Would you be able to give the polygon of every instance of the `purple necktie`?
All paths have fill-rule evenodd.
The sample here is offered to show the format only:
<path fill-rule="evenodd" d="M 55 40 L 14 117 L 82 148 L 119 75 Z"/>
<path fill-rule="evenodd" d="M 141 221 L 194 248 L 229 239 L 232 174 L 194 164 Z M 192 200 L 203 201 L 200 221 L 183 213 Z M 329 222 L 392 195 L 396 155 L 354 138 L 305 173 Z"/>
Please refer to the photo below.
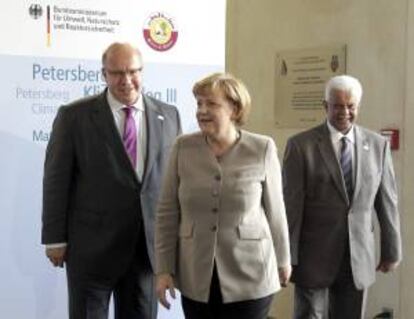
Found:
<path fill-rule="evenodd" d="M 123 136 L 123 143 L 126 151 L 129 157 L 134 168 L 136 167 L 137 157 L 137 134 L 135 121 L 133 117 L 133 112 L 134 108 L 133 106 L 129 106 L 122 109 L 125 113 L 125 120 Z"/>

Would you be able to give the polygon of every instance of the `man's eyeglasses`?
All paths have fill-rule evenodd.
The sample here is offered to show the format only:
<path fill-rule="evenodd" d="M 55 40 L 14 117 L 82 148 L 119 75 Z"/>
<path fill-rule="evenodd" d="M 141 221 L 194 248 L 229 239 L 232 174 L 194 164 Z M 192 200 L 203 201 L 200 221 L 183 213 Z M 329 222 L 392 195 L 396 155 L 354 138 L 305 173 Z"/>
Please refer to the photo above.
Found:
<path fill-rule="evenodd" d="M 122 78 L 126 76 L 130 77 L 131 78 L 137 77 L 141 72 L 142 70 L 142 68 L 133 69 L 125 70 L 115 70 L 105 69 L 104 67 L 103 71 L 105 74 L 105 72 L 111 76 L 117 78 Z"/>

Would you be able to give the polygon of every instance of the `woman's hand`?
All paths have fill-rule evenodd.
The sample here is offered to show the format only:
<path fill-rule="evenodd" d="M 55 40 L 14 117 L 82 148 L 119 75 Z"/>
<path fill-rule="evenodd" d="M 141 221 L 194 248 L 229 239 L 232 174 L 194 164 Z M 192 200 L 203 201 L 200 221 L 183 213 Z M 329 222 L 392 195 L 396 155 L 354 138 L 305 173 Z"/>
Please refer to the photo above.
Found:
<path fill-rule="evenodd" d="M 287 287 L 287 285 L 290 279 L 291 275 L 292 269 L 291 265 L 287 265 L 289 266 L 279 267 L 278 270 L 280 283 L 282 287 Z"/>
<path fill-rule="evenodd" d="M 157 295 L 161 304 L 167 309 L 170 309 L 170 304 L 167 300 L 166 296 L 166 292 L 168 289 L 170 294 L 173 299 L 177 298 L 176 297 L 174 287 L 173 279 L 171 275 L 167 273 L 162 273 L 164 274 L 158 274 L 156 277 L 156 289 Z"/>

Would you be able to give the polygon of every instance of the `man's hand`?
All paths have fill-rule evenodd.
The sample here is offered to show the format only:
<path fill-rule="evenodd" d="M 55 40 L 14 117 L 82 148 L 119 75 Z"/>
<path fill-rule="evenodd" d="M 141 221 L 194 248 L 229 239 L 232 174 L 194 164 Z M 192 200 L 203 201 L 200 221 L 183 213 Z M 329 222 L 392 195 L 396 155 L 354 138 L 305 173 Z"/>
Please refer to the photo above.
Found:
<path fill-rule="evenodd" d="M 174 287 L 173 279 L 171 275 L 166 273 L 161 274 L 157 275 L 156 280 L 156 289 L 157 295 L 161 304 L 167 309 L 170 309 L 171 304 L 167 301 L 166 294 L 166 290 L 169 290 L 170 295 L 174 300 L 176 297 Z"/>
<path fill-rule="evenodd" d="M 399 263 L 399 262 L 381 261 L 377 267 L 376 271 L 380 271 L 384 273 L 392 272 L 393 271 L 398 267 Z"/>
<path fill-rule="evenodd" d="M 291 265 L 287 265 L 289 266 L 279 267 L 278 270 L 280 283 L 282 287 L 287 287 L 288 282 L 289 282 L 292 270 L 292 269 Z"/>
<path fill-rule="evenodd" d="M 66 259 L 66 252 L 67 248 L 65 245 L 64 247 L 50 248 L 46 248 L 46 255 L 52 264 L 56 267 L 63 267 L 64 263 Z"/>

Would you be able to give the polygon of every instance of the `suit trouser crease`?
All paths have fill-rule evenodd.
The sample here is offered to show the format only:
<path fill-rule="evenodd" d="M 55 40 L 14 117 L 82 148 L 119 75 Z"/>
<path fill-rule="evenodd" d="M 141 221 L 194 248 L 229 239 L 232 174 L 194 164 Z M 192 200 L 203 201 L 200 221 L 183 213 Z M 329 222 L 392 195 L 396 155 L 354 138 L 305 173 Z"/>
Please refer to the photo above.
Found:
<path fill-rule="evenodd" d="M 308 288 L 295 285 L 294 302 L 294 319 L 360 319 L 364 318 L 365 307 L 367 294 L 367 289 L 361 290 L 357 289 L 354 283 L 350 261 L 349 246 L 344 256 L 339 270 L 334 282 L 331 286 L 324 288 Z"/>

